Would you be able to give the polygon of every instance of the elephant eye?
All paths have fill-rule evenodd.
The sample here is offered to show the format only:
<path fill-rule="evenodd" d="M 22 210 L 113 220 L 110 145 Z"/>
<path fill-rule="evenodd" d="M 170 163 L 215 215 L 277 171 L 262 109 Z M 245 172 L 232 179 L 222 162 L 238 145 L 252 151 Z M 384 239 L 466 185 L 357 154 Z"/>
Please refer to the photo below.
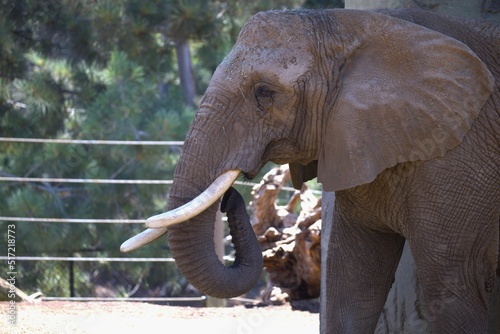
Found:
<path fill-rule="evenodd" d="M 259 86 L 256 91 L 256 95 L 257 97 L 268 98 L 272 97 L 274 93 L 272 90 L 265 86 Z"/>
<path fill-rule="evenodd" d="M 255 93 L 256 98 L 258 102 L 259 106 L 264 108 L 268 107 L 272 104 L 274 95 L 274 91 L 268 87 L 266 86 L 260 86 L 256 88 Z"/>

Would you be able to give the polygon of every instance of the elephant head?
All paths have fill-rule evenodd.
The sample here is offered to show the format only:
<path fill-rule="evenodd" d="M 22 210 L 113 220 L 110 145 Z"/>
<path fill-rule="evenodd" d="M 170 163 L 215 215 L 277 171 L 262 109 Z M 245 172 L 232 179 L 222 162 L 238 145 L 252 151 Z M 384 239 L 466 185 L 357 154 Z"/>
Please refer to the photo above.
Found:
<path fill-rule="evenodd" d="M 423 27 L 378 13 L 343 10 L 264 12 L 251 17 L 242 30 L 234 47 L 215 72 L 188 133 L 175 174 L 168 209 L 175 211 L 154 217 L 146 224 L 151 228 L 122 246 L 123 251 L 133 249 L 164 234 L 169 223 L 168 237 L 172 253 L 180 270 L 192 284 L 207 294 L 219 297 L 228 297 L 241 294 L 251 287 L 259 275 L 261 263 L 259 249 L 246 220 L 234 224 L 233 242 L 237 250 L 236 262 L 229 268 L 221 264 L 215 254 L 213 240 L 213 224 L 220 197 L 240 172 L 251 180 L 268 161 L 290 164 L 294 186 L 300 187 L 302 182 L 317 176 L 326 191 L 338 191 L 370 182 L 383 170 L 402 162 L 431 159 L 442 156 L 460 143 L 491 92 L 493 79 L 484 64 L 467 46 L 456 40 Z M 194 200 L 194 211 L 186 204 L 201 193 L 202 197 Z M 222 186 L 217 185 L 221 179 L 227 179 Z"/>

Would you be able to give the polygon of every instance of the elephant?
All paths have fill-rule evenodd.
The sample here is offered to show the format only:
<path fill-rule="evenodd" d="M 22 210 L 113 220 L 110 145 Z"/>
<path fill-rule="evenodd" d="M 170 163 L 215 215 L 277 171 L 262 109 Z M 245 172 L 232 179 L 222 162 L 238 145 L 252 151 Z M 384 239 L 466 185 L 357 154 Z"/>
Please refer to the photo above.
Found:
<path fill-rule="evenodd" d="M 124 243 L 121 250 L 129 251 L 154 240 L 167 232 L 170 249 L 179 269 L 192 284 L 208 295 L 225 298 L 242 295 L 256 282 L 262 269 L 258 257 L 253 236 L 232 235 L 237 252 L 235 263 L 228 267 L 221 263 L 214 252 L 214 219 L 222 196 L 240 174 L 253 179 L 266 163 L 289 164 L 294 187 L 300 188 L 303 182 L 316 177 L 326 191 L 335 192 L 331 239 L 326 247 L 332 250 L 325 262 L 327 306 L 322 317 L 330 329 L 338 333 L 373 333 L 391 285 L 406 240 L 411 249 L 434 333 L 487 333 L 489 298 L 494 285 L 499 253 L 500 187 L 500 27 L 491 23 L 470 21 L 417 10 L 373 11 L 333 9 L 260 12 L 251 17 L 242 29 L 232 50 L 215 71 L 188 132 L 175 173 L 166 212 L 146 220 L 147 230 Z"/>

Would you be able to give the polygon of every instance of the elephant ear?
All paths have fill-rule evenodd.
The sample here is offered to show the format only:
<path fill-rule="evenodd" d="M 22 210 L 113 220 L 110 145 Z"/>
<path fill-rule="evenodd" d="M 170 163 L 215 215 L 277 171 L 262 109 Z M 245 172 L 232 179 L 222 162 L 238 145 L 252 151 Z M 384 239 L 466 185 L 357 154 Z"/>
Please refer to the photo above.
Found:
<path fill-rule="evenodd" d="M 338 96 L 332 109 L 324 121 L 324 133 L 318 168 L 318 179 L 326 191 L 338 191 L 371 182 L 385 169 L 407 161 L 427 160 L 442 156 L 460 143 L 490 95 L 493 88 L 494 79 L 483 62 L 464 44 L 442 34 L 415 24 L 379 14 L 374 13 L 373 34 L 367 38 L 348 55 L 341 74 Z"/>

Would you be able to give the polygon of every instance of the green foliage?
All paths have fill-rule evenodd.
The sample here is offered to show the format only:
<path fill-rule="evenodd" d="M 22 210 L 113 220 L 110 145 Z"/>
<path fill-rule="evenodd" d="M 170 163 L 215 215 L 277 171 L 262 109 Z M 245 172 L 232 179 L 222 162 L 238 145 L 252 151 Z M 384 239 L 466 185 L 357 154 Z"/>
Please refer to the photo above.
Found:
<path fill-rule="evenodd" d="M 193 36 L 200 38 L 210 35 L 217 27 L 217 20 L 214 12 L 216 9 L 214 5 L 208 1 L 190 0 L 167 0 L 167 5 L 169 9 L 167 19 L 167 27 L 169 35 L 175 40 L 185 40 Z"/>

